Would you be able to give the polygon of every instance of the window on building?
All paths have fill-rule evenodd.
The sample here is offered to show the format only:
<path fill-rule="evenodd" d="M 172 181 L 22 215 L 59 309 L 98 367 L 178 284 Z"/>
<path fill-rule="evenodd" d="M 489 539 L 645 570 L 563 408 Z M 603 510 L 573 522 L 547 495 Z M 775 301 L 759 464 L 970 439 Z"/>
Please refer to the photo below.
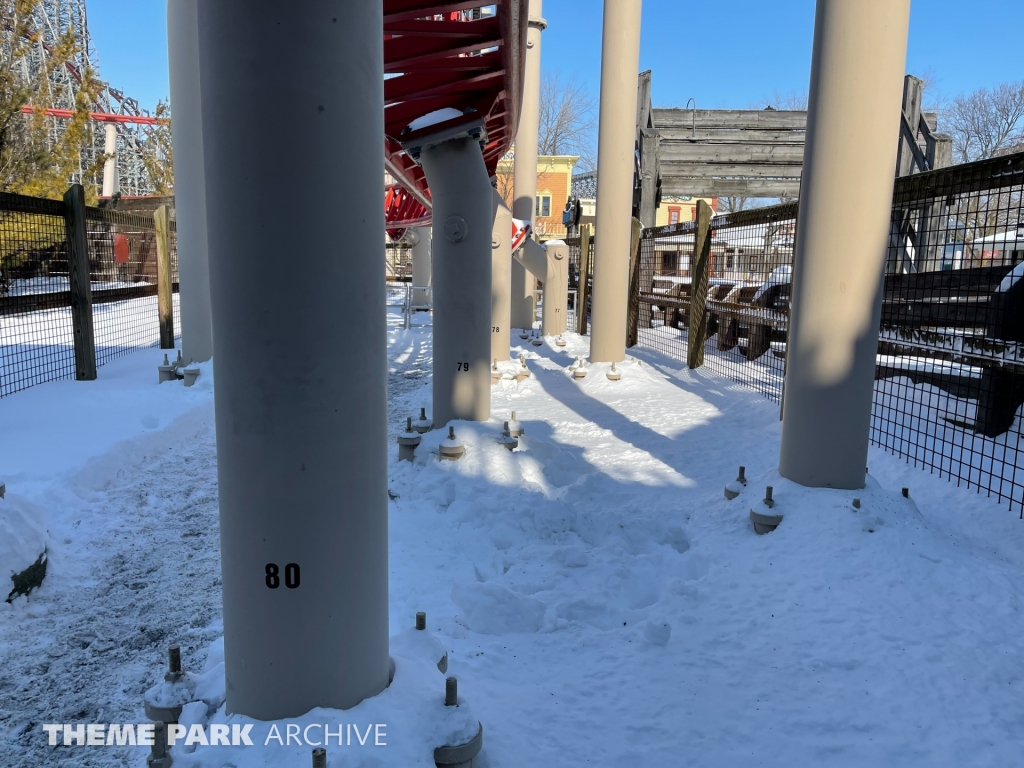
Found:
<path fill-rule="evenodd" d="M 541 217 L 549 217 L 551 214 L 551 199 L 550 195 L 538 195 L 536 199 L 536 208 L 535 215 Z"/>
<path fill-rule="evenodd" d="M 669 219 L 668 223 L 671 225 L 680 223 L 681 208 L 677 207 L 669 207 Z"/>

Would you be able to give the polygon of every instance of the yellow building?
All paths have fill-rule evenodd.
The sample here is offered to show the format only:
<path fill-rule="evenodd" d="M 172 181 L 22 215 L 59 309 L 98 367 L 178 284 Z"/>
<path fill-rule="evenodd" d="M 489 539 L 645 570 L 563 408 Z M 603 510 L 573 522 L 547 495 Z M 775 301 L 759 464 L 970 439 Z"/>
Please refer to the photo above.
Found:
<path fill-rule="evenodd" d="M 539 155 L 537 170 L 537 193 L 532 224 L 539 241 L 566 237 L 566 229 L 562 222 L 562 214 L 571 191 L 572 171 L 579 157 L 575 156 L 555 156 Z M 496 170 L 497 189 L 511 209 L 513 192 L 514 147 L 500 161 Z"/>
<path fill-rule="evenodd" d="M 717 210 L 717 198 L 699 198 L 687 196 L 663 196 L 656 214 L 656 226 L 662 226 L 695 220 L 696 212 L 696 206 L 699 199 L 703 199 L 713 210 Z"/>

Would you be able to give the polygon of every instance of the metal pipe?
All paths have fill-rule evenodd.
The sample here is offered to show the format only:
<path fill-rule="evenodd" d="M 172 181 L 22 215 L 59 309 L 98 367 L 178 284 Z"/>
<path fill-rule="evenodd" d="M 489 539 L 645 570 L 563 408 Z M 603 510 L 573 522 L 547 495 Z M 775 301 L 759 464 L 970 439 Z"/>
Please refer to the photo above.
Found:
<path fill-rule="evenodd" d="M 105 132 L 105 138 L 104 153 L 107 157 L 104 163 L 102 182 L 102 195 L 107 198 L 112 197 L 120 191 L 117 157 L 117 127 L 115 123 L 108 123 L 104 126 Z"/>
<path fill-rule="evenodd" d="M 412 305 L 416 307 L 425 307 L 430 305 L 431 297 L 427 288 L 431 286 L 431 241 L 432 231 L 430 227 L 418 227 L 411 230 L 412 248 L 412 283 L 414 287 L 412 298 Z"/>
<path fill-rule="evenodd" d="M 492 191 L 479 143 L 475 138 L 463 137 L 423 146 L 421 160 L 432 194 L 433 220 L 436 224 L 432 261 L 434 304 L 433 329 L 433 418 L 435 426 L 442 426 L 452 419 L 486 421 L 490 416 L 491 314 L 491 235 L 493 223 Z"/>
<path fill-rule="evenodd" d="M 796 240 L 792 306 L 788 344 L 784 411 L 779 470 L 783 476 L 809 487 L 864 488 L 872 395 L 881 308 L 882 286 L 900 122 L 910 0 L 817 0 L 807 131 Z"/>
<path fill-rule="evenodd" d="M 511 295 L 512 282 L 511 261 L 512 214 L 499 193 L 495 189 L 492 193 L 493 206 L 492 249 L 492 265 L 491 360 L 506 361 L 510 358 Z"/>
<path fill-rule="evenodd" d="M 203 160 L 203 137 L 197 11 L 197 0 L 168 0 L 167 12 L 170 95 L 174 119 L 172 123 L 173 161 L 179 283 L 179 305 L 182 348 L 187 361 L 203 362 L 212 358 L 213 352 L 206 202 L 206 184 Z"/>
<path fill-rule="evenodd" d="M 522 264 L 533 277 L 542 281 L 544 285 L 544 301 L 542 315 L 542 334 L 546 336 L 556 336 L 566 331 L 566 320 L 568 287 L 568 246 L 562 241 L 550 241 L 543 246 L 532 240 L 526 240 L 516 252 L 515 259 Z"/>
<path fill-rule="evenodd" d="M 638 70 L 641 14 L 641 0 L 604 0 L 597 181 L 596 237 L 591 320 L 591 343 L 590 358 L 592 362 L 621 362 L 625 356 L 630 253 Z"/>
<path fill-rule="evenodd" d="M 198 21 L 209 238 L 217 380 L 215 388 L 227 711 L 266 721 L 298 716 L 315 707 L 347 709 L 383 690 L 389 683 L 386 348 L 385 282 L 382 278 L 384 217 L 377 191 L 383 177 L 383 80 L 365 74 L 383 71 L 382 5 L 374 0 L 351 0 L 335 18 L 318 3 L 282 7 L 276 0 L 221 0 L 199 4 Z M 316 281 L 303 271 L 281 269 L 282 254 L 304 254 L 315 262 Z M 268 90 L 283 102 L 299 105 L 285 114 L 267 109 Z M 303 195 L 278 195 L 272 213 L 267 212 L 266 190 L 303 190 Z M 267 162 L 268 147 L 289 146 L 287 161 Z M 269 276 L 274 276 L 274 301 L 265 301 Z M 259 183 L 242 183 L 259 168 Z M 254 353 L 273 365 L 254 365 Z"/>
<path fill-rule="evenodd" d="M 529 0 L 529 21 L 521 112 L 515 143 L 513 217 L 523 220 L 533 221 L 535 217 L 539 120 L 539 103 L 541 68 L 541 38 L 547 22 L 543 19 L 543 0 Z M 512 263 L 512 301 L 511 310 L 513 327 L 531 329 L 535 320 L 534 282 L 520 265 Z"/>

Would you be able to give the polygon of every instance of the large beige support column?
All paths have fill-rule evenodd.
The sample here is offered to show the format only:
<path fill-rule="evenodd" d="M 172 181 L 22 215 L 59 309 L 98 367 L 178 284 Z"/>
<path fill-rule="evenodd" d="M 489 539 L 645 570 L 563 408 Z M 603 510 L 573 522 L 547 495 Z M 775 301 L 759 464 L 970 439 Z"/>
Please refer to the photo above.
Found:
<path fill-rule="evenodd" d="M 453 419 L 485 421 L 490 417 L 491 317 L 492 308 L 491 243 L 494 210 L 490 183 L 479 142 L 476 138 L 459 137 L 424 146 L 420 159 L 431 191 L 435 232 L 432 260 L 434 300 L 433 329 L 433 424 L 440 428 Z"/>
<path fill-rule="evenodd" d="M 511 252 L 512 224 L 512 214 L 499 193 L 495 190 L 492 195 L 494 210 L 492 234 L 492 268 L 491 335 L 491 360 L 505 361 L 509 359 L 510 346 L 512 257 Z"/>
<path fill-rule="evenodd" d="M 594 362 L 618 362 L 624 360 L 626 343 L 637 91 L 642 0 L 605 0 L 603 24 L 596 217 L 596 237 L 592 301 L 590 359 Z"/>
<path fill-rule="evenodd" d="M 781 475 L 807 486 L 852 489 L 864 487 L 883 273 L 894 179 L 909 18 L 909 0 L 817 0 L 806 141 L 795 252 L 794 292 L 788 343 L 784 417 L 779 467 Z"/>
<path fill-rule="evenodd" d="M 105 137 L 104 154 L 108 156 L 104 164 L 102 183 L 102 195 L 107 198 L 112 197 L 120 191 L 119 182 L 117 151 L 117 134 L 116 125 L 108 122 L 105 126 Z"/>
<path fill-rule="evenodd" d="M 537 165 L 539 122 L 539 103 L 541 68 L 541 35 L 547 24 L 543 17 L 543 0 L 530 0 L 526 59 L 523 86 L 523 97 L 515 144 L 513 217 L 529 221 L 534 221 L 537 184 Z M 514 327 L 532 328 L 535 316 L 534 282 L 520 266 L 514 264 L 512 270 L 512 322 Z"/>
<path fill-rule="evenodd" d="M 427 289 L 432 285 L 431 246 L 431 227 L 416 227 L 411 230 L 410 237 L 412 244 L 412 284 L 414 288 L 412 298 L 412 302 L 415 307 L 426 307 L 431 305 L 431 292 Z"/>
<path fill-rule="evenodd" d="M 315 707 L 347 709 L 385 689 L 389 680 L 386 340 L 383 180 L 383 14 L 380 0 L 283 4 L 276 0 L 202 0 L 198 7 L 205 162 L 216 359 L 215 393 L 227 712 L 264 720 L 298 717 Z M 285 254 L 302 254 L 311 270 L 280 269 Z M 277 196 L 268 216 L 267 190 L 300 190 L 303 194 Z M 268 153 L 287 146 L 287 161 L 268 161 Z M 268 109 L 268 92 L 288 109 Z"/>
<path fill-rule="evenodd" d="M 536 318 L 535 295 L 533 291 L 534 279 L 520 263 L 513 259 L 511 266 L 511 327 L 531 329 Z"/>
<path fill-rule="evenodd" d="M 203 157 L 202 109 L 198 41 L 197 0 L 168 0 L 168 47 L 170 92 L 173 117 L 172 128 L 175 204 L 179 282 L 179 301 L 182 353 L 184 359 L 202 362 L 212 358 L 213 347 L 206 206 L 206 183 Z"/>

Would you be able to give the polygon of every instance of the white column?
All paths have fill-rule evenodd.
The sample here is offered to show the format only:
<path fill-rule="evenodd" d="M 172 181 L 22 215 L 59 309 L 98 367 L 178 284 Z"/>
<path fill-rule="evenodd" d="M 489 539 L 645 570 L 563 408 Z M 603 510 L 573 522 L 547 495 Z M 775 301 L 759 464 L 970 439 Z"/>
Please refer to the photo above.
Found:
<path fill-rule="evenodd" d="M 106 123 L 104 127 L 105 131 L 105 139 L 104 154 L 108 156 L 104 164 L 102 183 L 102 197 L 112 197 L 120 191 L 117 158 L 117 132 L 115 123 Z"/>
<path fill-rule="evenodd" d="M 594 362 L 619 362 L 625 358 L 634 164 L 636 109 L 642 0 L 605 0 L 604 5 L 597 179 L 596 236 L 592 298 L 590 359 Z"/>
<path fill-rule="evenodd" d="M 206 361 L 213 355 L 212 322 L 211 318 L 206 205 L 206 186 L 203 159 L 202 113 L 198 43 L 197 0 L 168 0 L 168 44 L 170 91 L 172 112 L 172 131 L 175 205 L 182 344 L 182 355 L 185 360 Z"/>
<path fill-rule="evenodd" d="M 412 250 L 412 283 L 414 287 L 412 299 L 414 307 L 426 307 L 431 305 L 431 293 L 428 289 L 432 285 L 431 248 L 431 227 L 416 227 L 411 230 Z"/>
<path fill-rule="evenodd" d="M 422 149 L 421 161 L 431 191 L 434 232 L 432 261 L 434 300 L 433 329 L 433 422 L 437 428 L 454 419 L 485 421 L 490 417 L 491 315 L 492 309 L 491 242 L 493 219 L 492 190 L 478 140 L 469 137 L 447 140 Z"/>
<path fill-rule="evenodd" d="M 386 360 L 384 218 L 380 192 L 383 175 L 383 79 L 382 5 L 379 0 L 286 4 L 271 0 L 203 0 L 199 7 L 204 149 L 216 367 L 216 408 L 227 710 L 261 720 L 297 717 L 315 707 L 347 709 L 385 689 L 389 680 Z"/>
<path fill-rule="evenodd" d="M 883 277 L 898 142 L 909 17 L 909 0 L 817 0 L 807 131 L 795 252 L 795 271 L 787 359 L 784 418 L 779 468 L 782 475 L 806 486 L 853 489 L 864 487 Z"/>
<path fill-rule="evenodd" d="M 543 0 L 530 0 L 526 59 L 523 86 L 523 96 L 519 123 L 515 143 L 513 216 L 519 219 L 533 221 L 535 217 L 535 202 L 537 187 L 537 168 L 539 117 L 539 101 L 541 70 L 541 36 L 547 22 L 543 19 Z M 532 328 L 535 316 L 534 282 L 520 265 L 512 263 L 512 303 L 511 310 L 513 327 Z"/>
<path fill-rule="evenodd" d="M 512 214 L 499 193 L 495 189 L 492 194 L 493 203 L 492 252 L 492 281 L 491 356 L 492 360 L 508 361 L 510 350 L 511 294 L 512 261 L 511 250 L 512 226 Z"/>

